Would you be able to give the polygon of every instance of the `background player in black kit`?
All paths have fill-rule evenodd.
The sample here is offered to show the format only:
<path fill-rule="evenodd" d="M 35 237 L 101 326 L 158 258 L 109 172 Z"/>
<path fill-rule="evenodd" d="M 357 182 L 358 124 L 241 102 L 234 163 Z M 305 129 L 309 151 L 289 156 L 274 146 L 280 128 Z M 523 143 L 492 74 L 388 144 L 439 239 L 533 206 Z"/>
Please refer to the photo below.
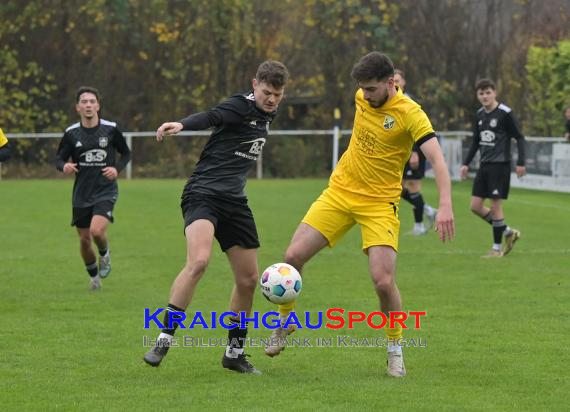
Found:
<path fill-rule="evenodd" d="M 411 233 L 417 236 L 427 234 L 429 229 L 431 229 L 435 221 L 437 210 L 426 203 L 421 192 L 422 186 L 421 180 L 425 175 L 426 160 L 425 156 L 417 144 L 414 144 L 411 155 L 404 169 L 403 180 L 403 187 L 401 197 L 412 205 L 415 223 Z M 403 91 L 405 95 L 416 101 L 418 101 L 406 91 L 406 81 L 404 72 L 399 69 L 394 69 L 394 83 Z M 427 225 L 424 225 L 423 217 L 425 213 L 427 220 Z"/>
<path fill-rule="evenodd" d="M 468 171 L 468 166 L 478 149 L 481 156 L 481 163 L 473 184 L 471 204 L 471 211 L 493 226 L 493 247 L 484 257 L 501 257 L 507 255 L 512 249 L 515 243 L 520 237 L 520 231 L 506 226 L 502 205 L 502 199 L 507 199 L 510 187 L 511 165 L 511 138 L 516 139 L 518 151 L 517 165 L 515 171 L 518 177 L 526 175 L 525 160 L 525 140 L 509 107 L 497 101 L 495 84 L 490 79 L 480 79 L 476 85 L 477 97 L 482 106 L 477 112 L 473 130 L 473 142 L 460 170 L 461 178 L 466 179 Z M 483 202 L 486 198 L 491 199 L 491 208 L 486 207 Z M 501 249 L 503 235 L 506 239 Z"/>
<path fill-rule="evenodd" d="M 267 137 L 269 126 L 284 95 L 284 90 L 288 77 L 287 67 L 276 61 L 265 61 L 259 66 L 253 82 L 253 91 L 233 96 L 212 109 L 192 115 L 178 122 L 163 123 L 157 131 L 157 140 L 161 141 L 166 136 L 175 134 L 183 130 L 200 130 L 215 127 L 202 153 L 194 171 L 183 190 L 181 206 L 183 214 L 187 249 L 186 263 L 172 285 L 169 301 L 164 320 L 165 327 L 157 340 L 158 344 L 147 352 L 144 357 L 145 363 L 158 367 L 168 350 L 177 325 L 170 325 L 169 319 L 181 316 L 171 312 L 184 312 L 190 303 L 197 284 L 205 272 L 210 258 L 213 239 L 216 238 L 229 260 L 235 279 L 235 283 L 230 302 L 230 311 L 250 313 L 258 279 L 257 250 L 259 244 L 256 226 L 244 190 L 247 174 L 260 154 Z M 236 327 L 229 330 L 230 345 L 226 349 L 222 361 L 222 367 L 242 373 L 262 374 L 246 360 L 243 344 L 248 330 Z M 230 321 L 239 325 L 239 317 Z"/>
<path fill-rule="evenodd" d="M 122 134 L 115 123 L 99 118 L 99 91 L 91 87 L 80 87 L 76 94 L 76 108 L 81 120 L 67 128 L 57 150 L 56 159 L 56 168 L 66 174 L 75 174 L 72 203 L 73 207 L 72 225 L 76 226 L 80 239 L 80 252 L 90 276 L 90 288 L 97 291 L 101 286 L 101 278 L 105 278 L 111 271 L 109 244 L 106 231 L 109 222 L 113 222 L 113 209 L 118 197 L 118 186 L 116 180 L 120 172 L 130 160 L 130 151 Z M 96 255 L 92 247 L 92 238 L 97 246 L 99 253 L 99 267 L 97 267 Z M 120 158 L 116 160 L 116 152 L 120 153 Z"/>

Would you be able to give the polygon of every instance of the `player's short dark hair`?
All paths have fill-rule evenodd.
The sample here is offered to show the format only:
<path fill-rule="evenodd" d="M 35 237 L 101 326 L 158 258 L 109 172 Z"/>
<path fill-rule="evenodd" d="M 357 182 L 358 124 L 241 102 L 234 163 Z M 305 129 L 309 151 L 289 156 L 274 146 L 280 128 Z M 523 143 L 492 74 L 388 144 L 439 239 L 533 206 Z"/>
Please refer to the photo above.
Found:
<path fill-rule="evenodd" d="M 493 90 L 496 90 L 496 86 L 494 82 L 491 80 L 486 78 L 482 78 L 484 79 L 481 79 L 476 82 L 475 89 L 476 91 L 488 89 L 489 88 Z"/>
<path fill-rule="evenodd" d="M 288 70 L 284 64 L 278 61 L 272 60 L 267 60 L 260 64 L 257 70 L 255 77 L 258 82 L 263 82 L 268 84 L 276 88 L 281 88 L 285 86 L 289 78 L 289 74 Z"/>
<path fill-rule="evenodd" d="M 355 64 L 351 72 L 351 77 L 358 82 L 377 80 L 379 81 L 394 75 L 394 65 L 389 57 L 379 52 L 375 51 L 369 53 L 360 59 L 358 63 Z"/>
<path fill-rule="evenodd" d="M 99 91 L 95 87 L 87 86 L 83 86 L 79 87 L 76 93 L 76 103 L 79 103 L 80 97 L 83 93 L 90 93 L 94 94 L 98 102 L 99 102 Z"/>

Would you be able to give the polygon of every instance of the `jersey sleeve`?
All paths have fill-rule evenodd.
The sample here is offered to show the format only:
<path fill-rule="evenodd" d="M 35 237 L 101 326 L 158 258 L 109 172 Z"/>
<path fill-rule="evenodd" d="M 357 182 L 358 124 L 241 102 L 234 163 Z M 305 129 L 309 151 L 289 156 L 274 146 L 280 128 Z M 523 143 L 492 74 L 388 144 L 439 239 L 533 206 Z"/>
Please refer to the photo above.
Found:
<path fill-rule="evenodd" d="M 415 143 L 419 143 L 420 145 L 425 141 L 424 138 L 430 138 L 435 136 L 435 133 L 431 124 L 425 112 L 418 106 L 418 107 L 408 113 L 406 117 L 406 122 L 408 130 L 412 137 Z"/>
<path fill-rule="evenodd" d="M 526 159 L 525 144 L 525 140 L 524 136 L 520 130 L 518 123 L 516 119 L 510 111 L 505 117 L 506 125 L 506 129 L 509 137 L 511 137 L 515 139 L 517 143 L 517 148 L 518 152 L 517 163 L 518 166 L 524 166 Z"/>
<path fill-rule="evenodd" d="M 127 144 L 124 136 L 118 128 L 114 128 L 114 136 L 113 140 L 115 148 L 120 155 L 120 159 L 116 162 L 115 167 L 118 172 L 122 171 L 127 165 L 131 158 L 131 151 Z"/>
<path fill-rule="evenodd" d="M 73 144 L 72 146 L 70 135 L 66 132 L 63 137 L 59 144 L 56 154 L 56 167 L 59 171 L 63 171 L 63 167 L 68 160 L 72 153 L 73 149 Z"/>
<path fill-rule="evenodd" d="M 197 113 L 180 120 L 180 122 L 183 126 L 183 130 L 203 130 L 212 127 L 216 127 L 224 124 L 241 123 L 250 111 L 250 107 L 244 97 L 234 96 L 221 103 L 217 106 L 205 112 Z"/>

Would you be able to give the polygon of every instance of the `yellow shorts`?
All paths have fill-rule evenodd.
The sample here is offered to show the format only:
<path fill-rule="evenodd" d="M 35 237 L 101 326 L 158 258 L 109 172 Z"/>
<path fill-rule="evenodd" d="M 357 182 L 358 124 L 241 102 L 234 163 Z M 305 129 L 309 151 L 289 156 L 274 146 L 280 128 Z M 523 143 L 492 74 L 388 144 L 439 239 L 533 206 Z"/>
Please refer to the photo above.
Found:
<path fill-rule="evenodd" d="M 355 224 L 359 224 L 361 228 L 362 242 L 362 249 L 366 252 L 370 246 L 389 246 L 398 251 L 398 243 L 400 222 L 398 216 L 398 203 L 360 195 L 328 187 L 312 205 L 302 221 L 321 232 L 327 239 L 330 247 L 334 246 L 347 231 Z"/>

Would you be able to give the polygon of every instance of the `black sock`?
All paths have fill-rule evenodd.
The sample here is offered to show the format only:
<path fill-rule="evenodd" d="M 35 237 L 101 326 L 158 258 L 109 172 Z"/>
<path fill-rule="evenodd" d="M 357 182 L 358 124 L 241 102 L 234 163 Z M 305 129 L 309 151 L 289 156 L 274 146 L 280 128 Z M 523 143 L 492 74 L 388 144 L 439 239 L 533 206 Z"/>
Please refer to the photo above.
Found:
<path fill-rule="evenodd" d="M 243 329 L 240 328 L 240 323 L 239 319 L 234 318 L 230 318 L 230 325 L 237 324 L 237 327 L 228 330 L 228 339 L 230 343 L 229 347 L 239 349 L 244 348 L 247 335 L 247 322 L 245 328 Z"/>
<path fill-rule="evenodd" d="M 185 310 L 178 307 L 174 305 L 169 303 L 165 310 L 163 323 L 165 327 L 162 332 L 173 336 L 177 327 L 178 327 L 178 323 L 172 321 L 180 319 L 183 317 L 179 314 L 172 313 L 174 312 L 185 312 Z"/>
<path fill-rule="evenodd" d="M 401 197 L 402 198 L 410 203 L 412 203 L 409 190 L 406 188 L 405 188 L 402 190 Z"/>
<path fill-rule="evenodd" d="M 506 226 L 504 222 L 504 218 L 499 220 L 494 220 L 492 221 L 493 229 L 493 233 L 494 243 L 497 244 L 501 244 L 502 242 L 502 237 L 503 233 L 506 229 Z"/>
<path fill-rule="evenodd" d="M 99 249 L 99 254 L 100 256 L 104 256 L 106 255 L 108 251 L 108 247 L 107 247 L 103 249 Z"/>
<path fill-rule="evenodd" d="M 94 277 L 97 276 L 98 272 L 98 268 L 96 260 L 92 263 L 84 265 L 86 266 L 86 269 L 90 277 Z"/>
<path fill-rule="evenodd" d="M 491 210 L 490 212 L 489 210 L 488 214 L 483 217 L 480 217 L 488 223 L 491 224 L 493 223 L 492 214 Z"/>
<path fill-rule="evenodd" d="M 410 193 L 411 202 L 414 207 L 414 218 L 416 223 L 421 223 L 423 220 L 423 215 L 425 203 L 422 195 L 420 191 L 415 193 Z"/>

